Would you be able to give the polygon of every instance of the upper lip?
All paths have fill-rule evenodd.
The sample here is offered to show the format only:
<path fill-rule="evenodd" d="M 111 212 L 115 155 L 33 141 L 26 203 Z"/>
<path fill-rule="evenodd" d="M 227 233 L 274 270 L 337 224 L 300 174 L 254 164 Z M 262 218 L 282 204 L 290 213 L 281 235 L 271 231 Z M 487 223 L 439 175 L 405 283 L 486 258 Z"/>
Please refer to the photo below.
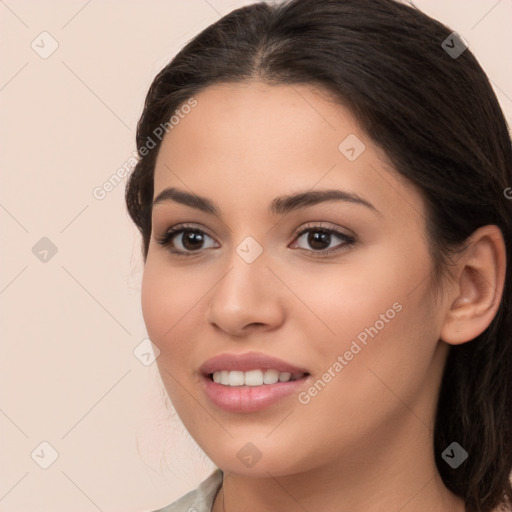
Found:
<path fill-rule="evenodd" d="M 274 357 L 258 352 L 248 352 L 242 354 L 224 353 L 209 359 L 202 364 L 199 370 L 202 374 L 207 375 L 211 374 L 215 372 L 224 370 L 229 371 L 248 371 L 258 369 L 266 370 L 273 369 L 282 372 L 288 372 L 293 374 L 308 373 L 306 369 L 293 365 Z"/>

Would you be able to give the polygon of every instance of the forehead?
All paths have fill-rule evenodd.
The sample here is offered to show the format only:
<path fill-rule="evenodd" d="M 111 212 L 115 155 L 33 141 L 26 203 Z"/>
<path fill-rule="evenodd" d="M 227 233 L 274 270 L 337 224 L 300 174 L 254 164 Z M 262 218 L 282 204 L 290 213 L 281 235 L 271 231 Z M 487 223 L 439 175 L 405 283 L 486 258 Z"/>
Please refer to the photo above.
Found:
<path fill-rule="evenodd" d="M 325 91 L 309 85 L 301 84 L 275 86 L 257 82 L 238 84 L 221 84 L 209 87 L 194 97 L 197 103 L 164 138 L 156 162 L 154 196 L 167 187 L 190 188 L 195 193 L 209 197 L 213 194 L 221 205 L 225 200 L 236 201 L 242 207 L 251 201 L 268 203 L 269 194 L 273 196 L 304 189 L 341 187 L 368 197 L 380 209 L 386 204 L 388 209 L 405 206 L 400 199 L 419 204 L 420 194 L 393 170 L 385 153 L 372 143 L 351 112 Z"/>
<path fill-rule="evenodd" d="M 188 159 L 201 157 L 197 150 L 229 154 L 231 161 L 242 158 L 246 160 L 258 161 L 278 156 L 291 160 L 295 157 L 307 156 L 320 160 L 324 151 L 336 155 L 338 151 L 336 142 L 346 131 L 361 131 L 348 109 L 333 101 L 325 99 L 326 94 L 308 85 L 270 85 L 258 82 L 236 84 L 220 84 L 209 87 L 195 96 L 197 104 L 166 137 L 165 145 L 170 147 L 178 160 L 187 153 Z M 325 141 L 319 146 L 319 136 Z M 195 148 L 194 154 L 188 154 Z"/>

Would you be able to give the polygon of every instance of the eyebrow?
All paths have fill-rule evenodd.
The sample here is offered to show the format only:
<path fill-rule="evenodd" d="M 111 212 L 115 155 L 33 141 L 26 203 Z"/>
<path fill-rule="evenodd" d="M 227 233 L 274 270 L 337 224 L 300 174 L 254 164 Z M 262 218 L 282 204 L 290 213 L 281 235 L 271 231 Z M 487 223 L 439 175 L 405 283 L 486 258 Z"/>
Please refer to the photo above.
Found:
<path fill-rule="evenodd" d="M 382 214 L 370 202 L 361 197 L 357 194 L 335 189 L 329 189 L 325 190 L 308 191 L 296 193 L 291 195 L 277 197 L 273 199 L 269 207 L 269 213 L 276 215 L 286 214 L 291 211 L 306 208 L 320 203 L 337 200 L 360 205 L 367 207 L 377 213 Z M 209 214 L 219 215 L 219 208 L 210 200 L 202 196 L 171 187 L 161 191 L 153 201 L 153 206 L 170 201 L 185 205 Z"/>

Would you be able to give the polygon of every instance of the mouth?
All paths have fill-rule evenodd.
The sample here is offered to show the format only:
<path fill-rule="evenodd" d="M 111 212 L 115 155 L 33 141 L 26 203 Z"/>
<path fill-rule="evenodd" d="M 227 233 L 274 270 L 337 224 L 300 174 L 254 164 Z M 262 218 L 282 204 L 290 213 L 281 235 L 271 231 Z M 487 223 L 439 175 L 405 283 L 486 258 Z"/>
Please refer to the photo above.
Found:
<path fill-rule="evenodd" d="M 287 382 L 299 380 L 310 374 L 306 372 L 290 373 L 292 372 L 281 372 L 275 369 L 255 369 L 248 371 L 234 371 L 224 370 L 216 371 L 207 375 L 209 379 L 217 384 L 234 387 L 248 386 L 248 387 L 272 385 L 281 382 Z"/>
<path fill-rule="evenodd" d="M 299 393 L 301 389 L 309 384 L 312 378 L 311 373 L 305 369 L 285 362 L 279 359 L 255 352 L 240 354 L 224 354 L 208 360 L 201 366 L 200 371 L 204 392 L 211 404 L 224 411 L 232 413 L 247 413 L 260 411 L 269 408 L 274 405 L 291 406 L 287 399 Z"/>

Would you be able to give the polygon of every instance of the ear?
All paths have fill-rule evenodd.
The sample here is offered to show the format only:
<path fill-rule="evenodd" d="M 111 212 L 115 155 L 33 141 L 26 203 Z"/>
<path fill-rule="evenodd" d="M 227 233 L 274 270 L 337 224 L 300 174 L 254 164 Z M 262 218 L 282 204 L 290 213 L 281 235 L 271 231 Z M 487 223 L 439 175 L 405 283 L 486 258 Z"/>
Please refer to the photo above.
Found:
<path fill-rule="evenodd" d="M 506 270 L 506 251 L 502 233 L 498 226 L 488 225 L 477 229 L 469 238 L 465 249 L 458 255 L 452 275 L 454 279 L 450 286 L 450 294 L 448 305 L 440 335 L 441 340 L 449 344 L 456 345 L 472 340 L 482 333 L 491 323 L 495 316 L 500 304 L 503 293 Z"/>

